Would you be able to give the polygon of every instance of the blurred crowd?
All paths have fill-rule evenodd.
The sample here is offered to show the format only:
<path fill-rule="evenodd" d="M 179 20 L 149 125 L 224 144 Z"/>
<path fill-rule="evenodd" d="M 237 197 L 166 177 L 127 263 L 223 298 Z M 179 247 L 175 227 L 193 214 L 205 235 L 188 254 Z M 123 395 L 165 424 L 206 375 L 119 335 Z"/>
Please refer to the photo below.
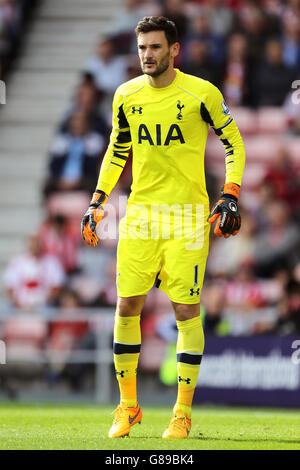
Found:
<path fill-rule="evenodd" d="M 17 52 L 18 52 L 22 42 L 22 34 L 28 17 L 32 9 L 36 3 L 36 0 L 0 0 L 0 79 L 4 78 L 12 61 L 16 56 Z"/>
<path fill-rule="evenodd" d="M 246 145 L 246 167 L 241 199 L 242 228 L 238 236 L 220 240 L 212 234 L 210 252 L 201 300 L 205 333 L 216 335 L 300 334 L 300 175 L 299 139 L 300 133 L 300 100 L 297 96 L 297 79 L 300 85 L 300 0 L 223 0 L 163 0 L 159 1 L 125 0 L 124 7 L 109 29 L 111 35 L 95 37 L 95 47 L 79 71 L 76 89 L 70 91 L 69 105 L 59 123 L 49 153 L 48 170 L 42 189 L 46 217 L 37 233 L 30 237 L 26 252 L 13 258 L 5 273 L 5 284 L 11 305 L 24 311 L 53 312 L 58 307 L 65 311 L 80 312 L 83 307 L 114 307 L 116 303 L 115 266 L 117 227 L 114 221 L 123 215 L 131 183 L 131 160 L 127 164 L 118 184 L 109 198 L 107 214 L 99 229 L 100 242 L 97 248 L 89 248 L 81 240 L 80 223 L 96 184 L 99 170 L 109 139 L 111 124 L 111 107 L 114 91 L 121 83 L 141 74 L 137 53 L 134 29 L 139 19 L 147 15 L 164 15 L 176 23 L 180 35 L 181 51 L 175 66 L 183 71 L 209 80 L 220 88 L 239 126 Z M 170 318 L 170 303 L 164 294 L 154 287 L 148 295 L 144 309 L 142 326 L 145 339 L 158 337 L 161 322 Z M 210 134 L 206 156 L 206 178 L 211 204 L 217 199 L 224 180 L 224 150 L 216 147 L 217 137 Z M 0 7 L 1 19 L 13 36 L 16 30 L 11 19 L 23 2 L 1 0 Z M 84 327 L 80 333 L 62 327 L 64 338 L 70 335 L 69 348 L 88 333 Z"/>

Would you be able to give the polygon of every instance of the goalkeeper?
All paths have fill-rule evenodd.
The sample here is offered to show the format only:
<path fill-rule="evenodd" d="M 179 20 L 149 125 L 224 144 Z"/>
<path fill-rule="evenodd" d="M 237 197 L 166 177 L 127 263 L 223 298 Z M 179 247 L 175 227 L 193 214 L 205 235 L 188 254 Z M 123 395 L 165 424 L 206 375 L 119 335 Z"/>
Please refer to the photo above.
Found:
<path fill-rule="evenodd" d="M 132 146 L 133 160 L 132 169 L 133 179 L 126 215 L 120 222 L 117 255 L 117 289 L 118 297 L 114 330 L 114 364 L 120 391 L 120 399 L 109 435 L 112 439 L 128 435 L 131 427 L 142 420 L 142 412 L 137 400 L 136 377 L 141 344 L 140 315 L 148 292 L 154 284 L 167 294 L 172 304 L 178 328 L 177 363 L 178 393 L 171 420 L 163 434 L 162 438 L 187 438 L 191 428 L 191 407 L 204 347 L 204 338 L 200 315 L 200 297 L 208 251 L 210 224 L 215 223 L 214 234 L 225 238 L 237 234 L 241 225 L 238 203 L 245 160 L 244 144 L 234 120 L 219 90 L 208 81 L 184 73 L 173 67 L 180 48 L 174 23 L 163 17 L 145 17 L 138 24 L 136 30 L 138 51 L 143 75 L 121 85 L 116 91 L 113 103 L 113 126 L 109 145 L 101 166 L 97 187 L 87 211 L 82 220 L 82 235 L 85 241 L 94 247 L 98 241 L 96 229 L 103 216 L 105 203 L 121 174 Z M 210 213 L 205 181 L 204 155 L 209 125 L 225 146 L 225 179 L 221 197 Z"/>

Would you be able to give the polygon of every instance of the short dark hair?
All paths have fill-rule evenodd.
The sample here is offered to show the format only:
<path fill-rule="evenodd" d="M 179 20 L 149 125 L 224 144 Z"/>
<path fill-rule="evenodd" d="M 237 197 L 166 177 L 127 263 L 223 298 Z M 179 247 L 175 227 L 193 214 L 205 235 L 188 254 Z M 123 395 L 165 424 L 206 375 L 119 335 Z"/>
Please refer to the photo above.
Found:
<path fill-rule="evenodd" d="M 175 23 L 165 17 L 161 16 L 148 16 L 150 17 L 145 17 L 139 21 L 135 30 L 137 37 L 141 33 L 147 33 L 153 31 L 164 31 L 166 36 L 167 41 L 169 46 L 173 44 L 178 41 L 178 32 Z"/>

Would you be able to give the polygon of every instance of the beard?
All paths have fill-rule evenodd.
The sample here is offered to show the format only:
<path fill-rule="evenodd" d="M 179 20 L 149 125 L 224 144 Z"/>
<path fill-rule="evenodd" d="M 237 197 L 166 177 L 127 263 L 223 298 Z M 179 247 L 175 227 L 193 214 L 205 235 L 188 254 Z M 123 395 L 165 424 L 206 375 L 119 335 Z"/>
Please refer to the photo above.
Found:
<path fill-rule="evenodd" d="M 170 53 L 168 52 L 160 61 L 155 70 L 147 72 L 145 70 L 145 65 L 147 64 L 142 64 L 142 72 L 150 76 L 155 77 L 159 76 L 167 70 L 170 64 Z M 150 63 L 154 63 L 156 62 L 152 62 Z"/>

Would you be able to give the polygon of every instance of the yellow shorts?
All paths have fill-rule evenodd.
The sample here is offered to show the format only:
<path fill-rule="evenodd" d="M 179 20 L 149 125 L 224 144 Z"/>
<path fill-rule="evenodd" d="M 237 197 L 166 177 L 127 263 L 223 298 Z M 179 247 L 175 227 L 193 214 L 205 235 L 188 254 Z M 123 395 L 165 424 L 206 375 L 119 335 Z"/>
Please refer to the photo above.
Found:
<path fill-rule="evenodd" d="M 128 236 L 124 236 L 125 218 L 121 220 L 119 229 L 120 235 L 117 251 L 117 292 L 119 297 L 128 297 L 147 294 L 154 285 L 166 293 L 171 301 L 183 304 L 199 304 L 209 246 L 209 236 L 210 224 L 204 223 L 199 237 L 193 240 L 185 238 L 155 239 L 150 237 L 132 238 Z"/>

